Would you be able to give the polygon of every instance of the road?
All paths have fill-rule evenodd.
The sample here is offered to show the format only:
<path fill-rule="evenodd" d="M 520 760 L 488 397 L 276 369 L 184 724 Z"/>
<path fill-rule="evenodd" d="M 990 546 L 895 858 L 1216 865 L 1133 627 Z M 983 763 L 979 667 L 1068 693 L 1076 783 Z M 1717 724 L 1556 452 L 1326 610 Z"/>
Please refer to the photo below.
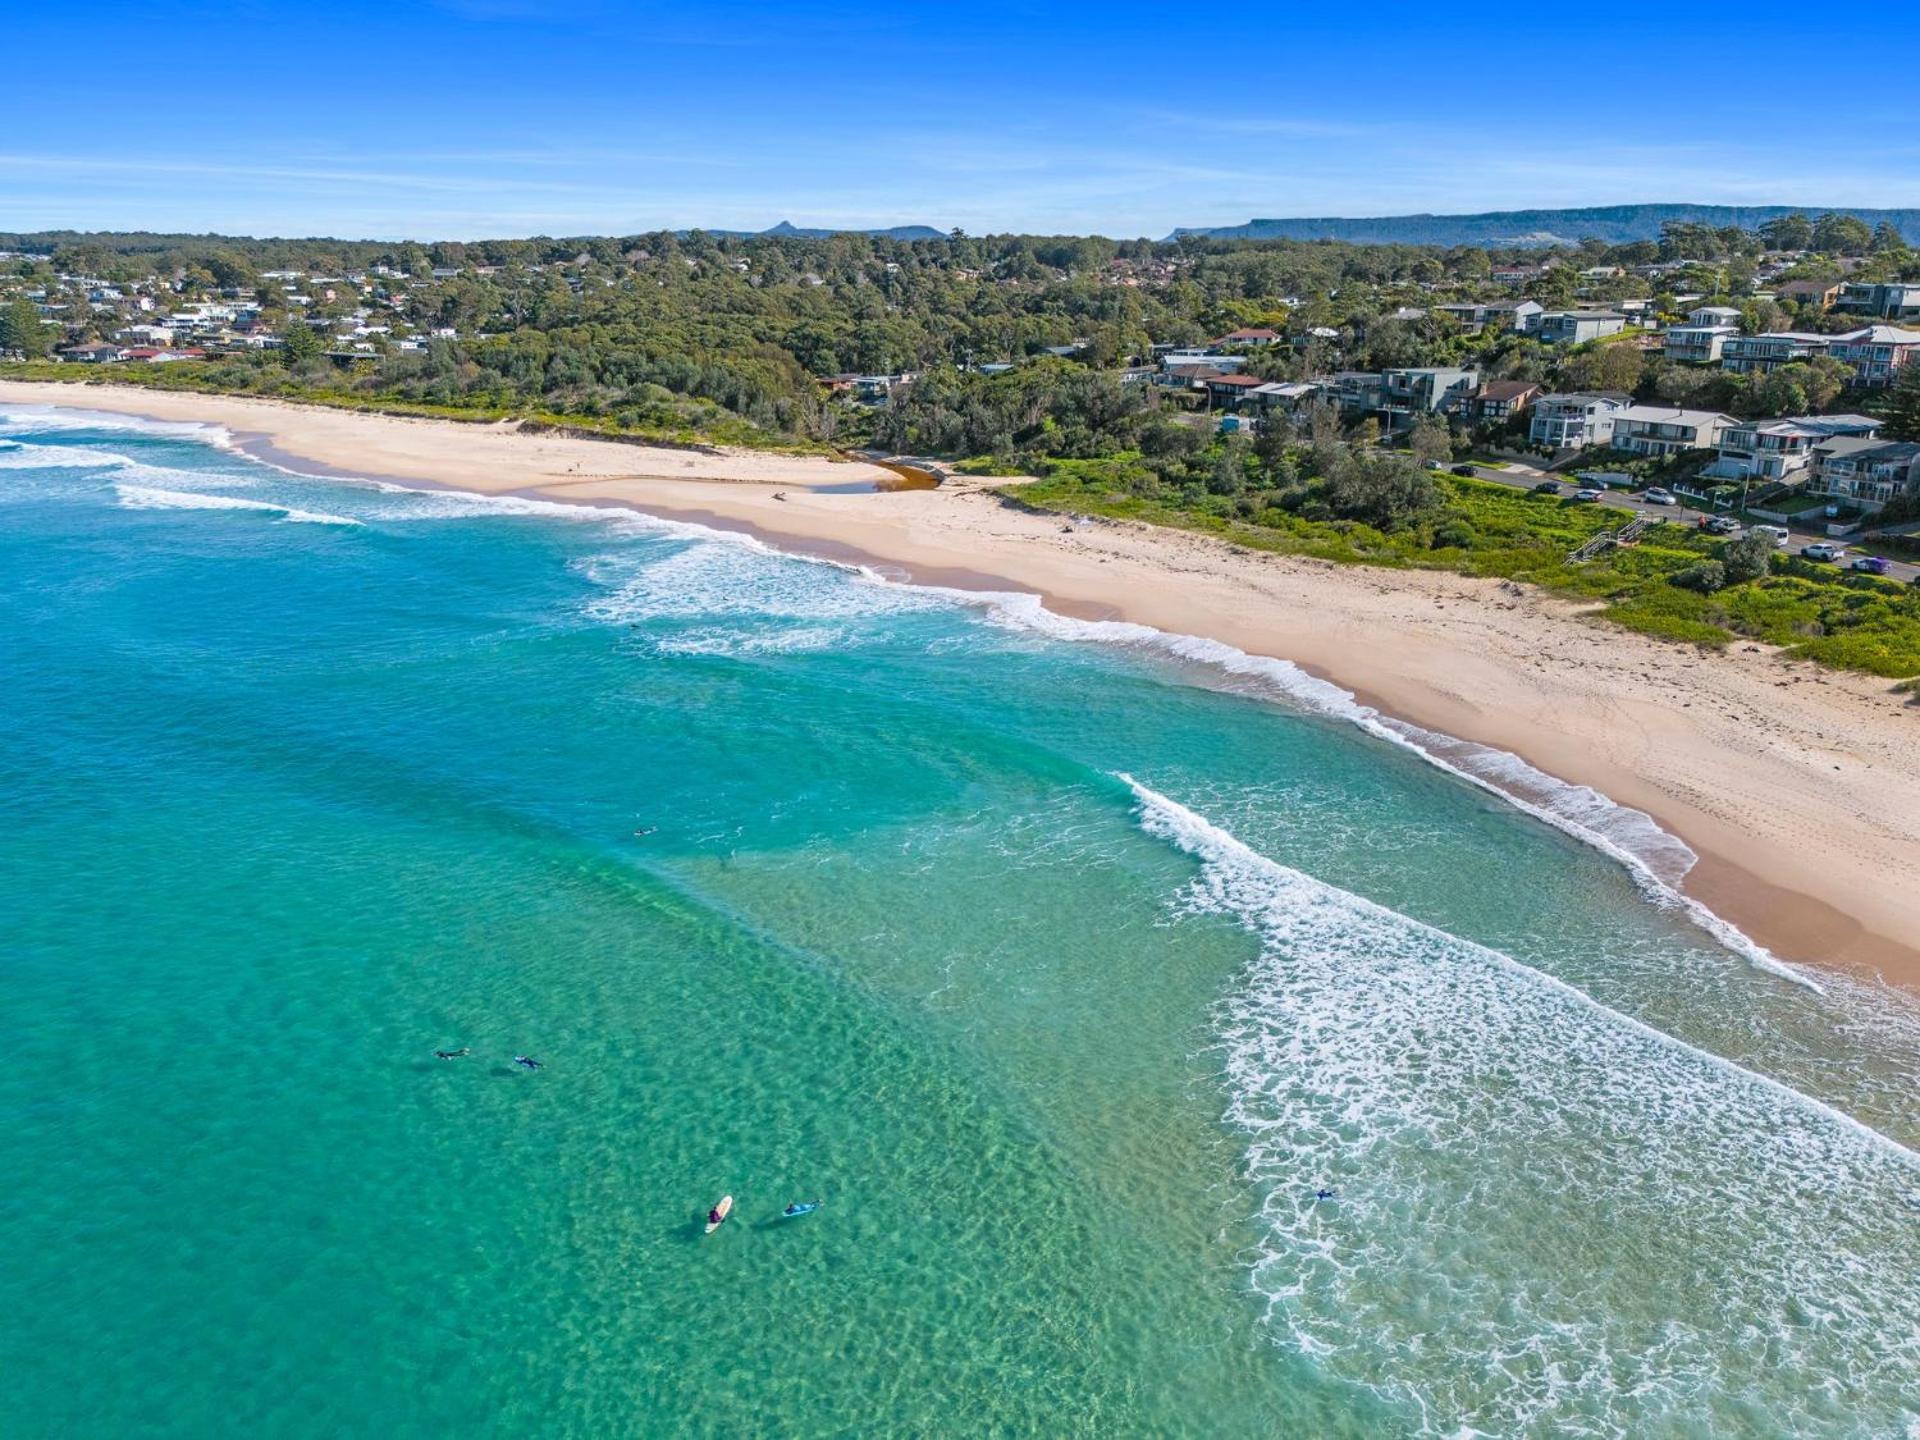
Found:
<path fill-rule="evenodd" d="M 1628 511 L 1651 520 L 1672 522 L 1692 526 L 1705 512 L 1685 505 L 1663 506 L 1647 503 L 1631 493 L 1608 490 L 1597 503 L 1610 508 Z M 1477 478 L 1528 491 L 1543 480 L 1551 479 L 1562 485 L 1568 495 L 1584 484 L 1571 476 L 1551 475 L 1539 470 L 1521 466 L 1500 470 L 1474 465 Z M 1797 554 L 1804 545 L 1830 539 L 1824 532 L 1789 526 L 1789 543 L 1782 553 Z M 1891 559 L 1886 578 L 1913 584 L 1920 575 L 1920 565 Z M 1844 571 L 1852 558 L 1851 554 L 1835 568 Z"/>

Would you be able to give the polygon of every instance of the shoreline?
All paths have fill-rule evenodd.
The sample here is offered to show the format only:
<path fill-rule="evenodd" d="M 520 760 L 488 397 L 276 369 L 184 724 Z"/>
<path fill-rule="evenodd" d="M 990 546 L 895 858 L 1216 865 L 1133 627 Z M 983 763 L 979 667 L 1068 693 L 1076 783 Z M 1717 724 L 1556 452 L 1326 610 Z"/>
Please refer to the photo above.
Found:
<path fill-rule="evenodd" d="M 0 401 L 222 425 L 251 457 L 319 478 L 386 478 L 407 485 L 637 511 L 749 535 L 780 550 L 872 568 L 886 576 L 968 591 L 1028 592 L 1054 613 L 1082 620 L 1124 620 L 1289 662 L 1393 719 L 1513 755 L 1550 775 L 1646 813 L 1699 856 L 1678 889 L 1786 960 L 1882 978 L 1913 992 L 1920 982 L 1920 717 L 1884 681 L 1782 660 L 1755 644 L 1712 655 L 1590 622 L 1576 604 L 1531 589 L 1440 572 L 1371 570 L 1240 550 L 1206 536 L 1105 521 L 1084 528 L 1005 504 L 985 485 L 958 479 L 935 491 L 858 492 L 890 472 L 868 462 L 728 451 L 692 452 L 480 425 L 375 415 L 264 399 L 88 383 L 0 381 Z"/>

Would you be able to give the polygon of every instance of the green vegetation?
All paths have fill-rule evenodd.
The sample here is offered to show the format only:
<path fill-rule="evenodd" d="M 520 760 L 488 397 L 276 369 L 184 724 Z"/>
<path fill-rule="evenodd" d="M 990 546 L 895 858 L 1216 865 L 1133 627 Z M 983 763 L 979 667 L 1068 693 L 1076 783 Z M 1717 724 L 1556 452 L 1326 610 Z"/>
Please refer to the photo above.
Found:
<path fill-rule="evenodd" d="M 1593 535 L 1621 525 L 1621 513 L 1448 474 L 1431 474 L 1432 503 L 1385 526 L 1325 514 L 1325 485 L 1311 481 L 1297 497 L 1276 491 L 1225 497 L 1199 486 L 1167 487 L 1137 454 L 1102 460 L 1056 462 L 1044 479 L 1005 492 L 1020 503 L 1044 509 L 1136 520 L 1210 533 L 1245 547 L 1348 563 L 1445 570 L 1533 583 L 1564 595 L 1600 602 L 1606 618 L 1648 635 L 1717 648 L 1741 638 L 1784 647 L 1795 657 L 1896 678 L 1920 674 L 1920 588 L 1774 556 L 1764 538 L 1722 542 L 1682 525 L 1656 525 L 1633 547 L 1610 549 L 1591 562 L 1569 565 L 1567 555 Z"/>

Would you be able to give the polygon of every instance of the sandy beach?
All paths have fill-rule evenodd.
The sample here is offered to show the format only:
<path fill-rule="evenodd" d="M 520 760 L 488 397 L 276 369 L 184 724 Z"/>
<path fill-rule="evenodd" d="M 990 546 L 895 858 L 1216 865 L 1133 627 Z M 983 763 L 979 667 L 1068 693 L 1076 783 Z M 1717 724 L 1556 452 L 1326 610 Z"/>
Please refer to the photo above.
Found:
<path fill-rule="evenodd" d="M 1246 552 L 1204 537 L 1107 522 L 1077 528 L 1006 504 L 987 485 L 960 480 L 932 492 L 860 493 L 889 472 L 861 463 L 724 451 L 690 451 L 518 432 L 514 426 L 401 419 L 257 400 L 111 386 L 0 382 L 0 403 L 68 406 L 223 425 L 256 454 L 299 468 L 595 505 L 617 505 L 751 531 L 786 549 L 866 561 L 900 577 L 974 588 L 1033 591 L 1071 615 L 1124 619 L 1295 662 L 1410 723 L 1517 754 L 1542 770 L 1648 812 L 1701 855 L 1683 888 L 1787 960 L 1862 970 L 1920 989 L 1920 713 L 1885 681 L 1788 661 L 1763 646 L 1736 645 L 1720 655 L 1664 643 L 1595 622 L 1577 606 L 1526 587 L 1435 573 L 1373 570 Z"/>

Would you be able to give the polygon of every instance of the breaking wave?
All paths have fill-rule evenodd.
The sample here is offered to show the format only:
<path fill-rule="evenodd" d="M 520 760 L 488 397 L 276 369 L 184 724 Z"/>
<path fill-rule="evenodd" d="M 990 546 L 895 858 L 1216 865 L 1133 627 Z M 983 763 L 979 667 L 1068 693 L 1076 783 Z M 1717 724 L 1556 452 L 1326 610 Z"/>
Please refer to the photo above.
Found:
<path fill-rule="evenodd" d="M 114 488 L 121 508 L 140 510 L 207 510 L 266 512 L 282 522 L 346 526 L 360 526 L 363 522 L 356 519 L 326 513 L 307 511 L 271 502 L 202 491 L 175 491 L 136 485 L 115 483 Z"/>
<path fill-rule="evenodd" d="M 1261 1200 L 1251 1272 L 1275 1336 L 1336 1374 L 1407 1409 L 1423 1435 L 1725 1432 L 1755 1396 L 1795 1434 L 1895 1433 L 1920 1412 L 1887 1408 L 1920 1362 L 1920 1299 L 1899 1256 L 1912 1253 L 1919 1155 L 1837 1109 L 1623 1015 L 1512 957 L 1435 929 L 1264 857 L 1196 813 L 1127 776 L 1143 828 L 1201 862 L 1180 909 L 1231 918 L 1259 938 L 1260 954 L 1220 1014 L 1228 1122 L 1247 1139 L 1246 1168 Z M 1540 1265 L 1542 1236 L 1551 1236 L 1554 1264 Z"/>

